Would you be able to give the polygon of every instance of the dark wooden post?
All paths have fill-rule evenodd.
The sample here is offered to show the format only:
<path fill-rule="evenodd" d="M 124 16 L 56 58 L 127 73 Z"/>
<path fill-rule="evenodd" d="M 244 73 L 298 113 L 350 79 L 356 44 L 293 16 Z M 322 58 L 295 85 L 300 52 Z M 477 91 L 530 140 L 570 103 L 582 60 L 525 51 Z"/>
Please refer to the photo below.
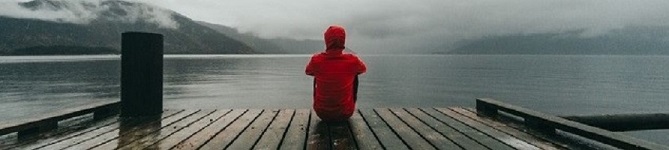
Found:
<path fill-rule="evenodd" d="M 121 83 L 121 117 L 152 116 L 161 114 L 163 107 L 162 95 L 163 81 L 163 37 L 161 34 L 134 32 L 126 32 L 122 34 L 122 51 L 121 60 L 122 64 Z"/>

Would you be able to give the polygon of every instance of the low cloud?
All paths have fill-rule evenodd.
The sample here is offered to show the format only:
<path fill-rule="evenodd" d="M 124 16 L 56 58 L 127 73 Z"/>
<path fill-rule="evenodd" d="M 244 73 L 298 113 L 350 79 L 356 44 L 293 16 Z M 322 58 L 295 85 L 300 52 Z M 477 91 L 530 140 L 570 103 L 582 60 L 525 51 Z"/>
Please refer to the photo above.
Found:
<path fill-rule="evenodd" d="M 102 19 L 132 23 L 139 21 L 143 21 L 155 24 L 163 28 L 178 28 L 179 24 L 172 18 L 173 13 L 172 11 L 144 4 L 140 5 L 124 5 L 121 3 L 114 3 L 122 5 L 116 5 L 122 7 L 114 7 L 112 3 L 107 3 L 112 0 L 50 0 L 48 1 L 40 1 L 43 2 L 35 6 L 22 6 L 21 3 L 27 1 L 18 1 L 0 2 L 0 16 L 15 18 L 21 18 L 34 19 L 57 22 L 64 23 L 83 24 L 87 24 L 97 19 Z M 122 9 L 125 14 L 118 16 L 102 16 L 102 13 L 118 8 L 117 9 Z"/>
<path fill-rule="evenodd" d="M 249 0 L 220 1 L 216 0 L 129 0 L 135 2 L 143 2 L 171 10 L 197 20 L 225 25 L 236 28 L 242 32 L 251 33 L 265 38 L 322 39 L 323 32 L 330 24 L 339 24 L 345 26 L 349 36 L 347 45 L 364 53 L 391 52 L 409 53 L 427 51 L 426 45 L 437 45 L 445 49 L 459 41 L 492 36 L 517 35 L 524 35 L 544 33 L 564 33 L 578 31 L 578 37 L 594 37 L 606 34 L 611 31 L 633 26 L 669 26 L 669 0 L 618 1 L 610 0 L 511 0 L 507 1 L 491 0 L 396 0 L 392 1 L 382 0 L 295 0 L 288 2 L 283 1 Z M 66 11 L 53 11 L 48 9 L 36 11 L 23 9 L 15 4 L 8 5 L 3 1 L 0 10 L 0 15 L 75 23 L 84 23 L 98 17 L 95 12 L 104 11 L 105 7 L 94 0 L 67 0 L 67 2 L 79 2 Z M 133 9 L 128 12 L 146 12 L 134 14 L 128 21 L 146 20 L 167 27 L 175 27 L 176 22 L 162 11 L 139 9 Z M 86 7 L 82 2 L 96 7 Z"/>
<path fill-rule="evenodd" d="M 236 27 L 243 32 L 249 32 L 266 38 L 281 37 L 300 39 L 321 39 L 323 31 L 329 24 L 340 24 L 346 27 L 352 41 L 348 42 L 353 47 L 375 51 L 387 51 L 404 52 L 419 51 L 424 44 L 454 43 L 461 40 L 490 36 L 547 33 L 559 33 L 581 31 L 580 36 L 585 37 L 599 36 L 614 30 L 632 26 L 669 26 L 669 0 L 621 1 L 591 0 L 512 0 L 508 1 L 490 0 L 367 0 L 363 1 L 355 0 L 294 0 L 289 2 L 279 1 L 253 0 L 226 1 L 204 0 L 191 0 L 187 1 L 177 0 L 151 1 L 143 1 L 174 10 L 194 19 Z"/>

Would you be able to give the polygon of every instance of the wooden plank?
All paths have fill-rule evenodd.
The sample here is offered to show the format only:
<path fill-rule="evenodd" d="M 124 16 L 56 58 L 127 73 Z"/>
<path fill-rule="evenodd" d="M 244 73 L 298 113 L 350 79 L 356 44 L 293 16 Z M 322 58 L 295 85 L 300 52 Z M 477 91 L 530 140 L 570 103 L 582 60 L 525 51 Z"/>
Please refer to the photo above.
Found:
<path fill-rule="evenodd" d="M 304 149 L 305 143 L 306 145 L 306 140 L 311 112 L 310 109 L 297 109 L 291 121 L 280 145 L 280 149 L 289 150 L 293 150 Z"/>
<path fill-rule="evenodd" d="M 0 135 L 3 135 L 16 132 L 22 132 L 36 128 L 38 129 L 35 131 L 46 130 L 38 128 L 45 128 L 41 126 L 48 125 L 57 124 L 58 121 L 94 112 L 100 109 L 105 109 L 118 108 L 120 102 L 116 101 L 114 102 L 106 101 L 101 102 L 96 102 L 73 107 L 57 110 L 57 111 L 30 117 L 24 117 L 13 120 L 6 121 L 0 122 Z"/>
<path fill-rule="evenodd" d="M 295 111 L 294 109 L 282 109 L 276 117 L 274 121 L 270 124 L 266 131 L 257 143 L 252 149 L 274 149 L 272 150 L 278 149 L 286 131 L 289 124 L 294 115 Z"/>
<path fill-rule="evenodd" d="M 224 149 L 238 137 L 241 133 L 246 128 L 264 111 L 260 109 L 251 109 L 246 113 L 223 130 L 219 132 L 212 138 L 206 143 L 197 149 Z"/>
<path fill-rule="evenodd" d="M 366 120 L 370 128 L 379 141 L 382 145 L 384 149 L 410 149 L 404 143 L 390 128 L 376 113 L 373 109 L 360 109 L 361 116 Z"/>
<path fill-rule="evenodd" d="M 624 149 L 669 149 L 669 147 L 646 141 L 622 134 L 612 132 L 565 119 L 557 116 L 549 115 L 525 108 L 507 104 L 491 99 L 484 98 L 476 100 L 477 107 L 477 111 L 486 112 L 491 112 L 502 111 L 524 118 L 526 125 L 540 126 L 543 128 L 555 128 L 597 141 Z M 487 113 L 484 115 L 494 115 L 497 113 Z"/>
<path fill-rule="evenodd" d="M 307 143 L 306 148 L 312 150 L 316 150 L 331 149 L 329 133 L 328 131 L 327 124 L 318 117 L 314 111 L 312 111 L 310 119 L 309 130 L 308 128 L 309 133 L 307 136 Z"/>
<path fill-rule="evenodd" d="M 194 114 L 200 110 L 186 110 L 181 113 L 172 116 L 167 118 L 162 119 L 150 120 L 152 121 L 144 120 L 133 119 L 125 120 L 121 120 L 121 124 L 119 128 L 96 137 L 91 137 L 91 140 L 80 143 L 67 148 L 70 149 L 92 149 L 99 146 L 107 144 L 112 145 L 125 145 L 124 143 L 131 140 L 136 137 L 132 135 L 138 132 L 142 132 L 142 129 L 151 128 L 159 128 L 165 125 L 168 125 L 172 123 Z"/>
<path fill-rule="evenodd" d="M 484 124 L 495 128 L 502 132 L 506 133 L 522 140 L 540 148 L 546 150 L 556 150 L 558 149 L 558 145 L 553 144 L 549 142 L 541 140 L 540 138 L 518 130 L 496 121 L 494 121 L 479 117 L 476 113 L 472 112 L 472 111 L 461 108 L 450 108 L 451 110 L 460 114 L 468 117 L 471 119 L 475 120 Z"/>
<path fill-rule="evenodd" d="M 258 118 L 254 120 L 252 124 L 243 131 L 226 149 L 252 149 L 255 144 L 266 130 L 271 123 L 278 114 L 278 110 L 265 110 Z"/>
<path fill-rule="evenodd" d="M 436 148 L 428 142 L 411 128 L 403 122 L 396 116 L 386 108 L 377 108 L 374 109 L 377 113 L 391 128 L 394 132 L 398 134 L 401 139 L 412 149 L 419 149 L 423 150 L 432 149 Z"/>
<path fill-rule="evenodd" d="M 12 145 L 4 145 L 0 146 L 0 149 L 34 149 L 42 147 L 56 143 L 61 141 L 67 139 L 90 132 L 97 129 L 113 125 L 114 124 L 118 124 L 118 118 L 114 117 L 115 118 L 109 118 L 104 120 L 91 122 L 89 123 L 83 123 L 86 125 L 78 125 L 80 124 L 75 125 L 69 129 L 58 129 L 53 133 L 49 133 L 41 134 L 37 137 L 34 137 L 38 139 L 24 139 L 18 140 L 16 144 Z"/>
<path fill-rule="evenodd" d="M 344 121 L 346 122 L 328 122 L 327 124 L 328 126 L 332 149 L 339 150 L 350 150 L 357 149 L 354 139 L 349 126 L 349 121 Z"/>
<path fill-rule="evenodd" d="M 508 134 L 499 131 L 489 126 L 487 126 L 481 123 L 464 116 L 461 115 L 446 108 L 436 108 L 437 110 L 438 111 L 443 113 L 472 127 L 484 133 L 489 135 L 506 144 L 517 149 L 532 150 L 538 150 L 541 149 L 537 147 L 526 142 L 516 138 Z"/>
<path fill-rule="evenodd" d="M 452 127 L 429 116 L 422 111 L 416 108 L 406 108 L 405 110 L 418 119 L 430 127 L 455 143 L 464 149 L 471 150 L 487 150 L 487 148 L 479 143 L 458 131 L 453 128 Z"/>
<path fill-rule="evenodd" d="M 379 142 L 363 117 L 361 116 L 359 111 L 356 111 L 350 119 L 350 127 L 356 142 L 357 143 L 357 147 L 362 150 L 370 150 L 383 149 L 382 145 Z"/>
<path fill-rule="evenodd" d="M 45 149 L 49 150 L 54 149 L 63 149 L 69 147 L 73 145 L 82 143 L 86 144 L 89 143 L 93 143 L 97 144 L 118 136 L 118 130 L 121 125 L 121 120 L 111 125 L 100 128 L 81 134 L 70 136 L 66 138 L 63 138 L 45 145 L 39 146 L 34 149 Z M 179 117 L 178 115 L 182 115 L 188 112 L 184 112 L 184 110 L 177 110 L 173 111 L 167 111 L 160 117 L 164 119 L 168 118 Z"/>
<path fill-rule="evenodd" d="M 197 113 L 166 126 L 159 128 L 146 128 L 139 134 L 134 134 L 133 137 L 140 137 L 135 139 L 137 140 L 131 141 L 129 139 L 126 145 L 111 146 L 107 146 L 103 145 L 96 148 L 100 149 L 110 149 L 114 148 L 121 149 L 135 149 L 139 148 L 144 149 L 155 149 L 159 146 L 154 144 L 169 136 L 198 121 L 211 115 L 216 110 L 202 110 Z M 173 142 L 172 145 L 178 144 L 177 142 Z"/>
<path fill-rule="evenodd" d="M 234 109 L 229 113 L 212 123 L 210 125 L 195 133 L 186 140 L 180 142 L 174 146 L 168 149 L 195 149 L 201 147 L 205 143 L 222 131 L 227 127 L 234 121 L 235 121 L 248 111 L 245 109 Z"/>
<path fill-rule="evenodd" d="M 148 147 L 156 147 L 159 149 L 169 149 L 173 147 L 177 144 L 198 132 L 215 121 L 219 119 L 231 111 L 228 109 L 224 109 L 222 110 L 217 110 L 209 115 L 191 124 L 169 136 L 161 140 L 157 143 L 154 143 L 154 145 Z M 161 135 L 162 133 L 164 131 L 161 131 Z"/>
<path fill-rule="evenodd" d="M 454 149 L 452 150 L 463 149 L 451 141 L 422 122 L 406 112 L 406 111 L 400 108 L 391 108 L 390 111 L 395 114 L 398 118 L 408 125 L 411 128 L 419 134 L 437 149 Z"/>
<path fill-rule="evenodd" d="M 434 118 L 454 128 L 454 129 L 467 136 L 490 149 L 499 150 L 513 150 L 513 148 L 487 135 L 471 127 L 448 116 L 442 113 L 438 112 L 434 109 L 421 108 L 422 111 Z"/>

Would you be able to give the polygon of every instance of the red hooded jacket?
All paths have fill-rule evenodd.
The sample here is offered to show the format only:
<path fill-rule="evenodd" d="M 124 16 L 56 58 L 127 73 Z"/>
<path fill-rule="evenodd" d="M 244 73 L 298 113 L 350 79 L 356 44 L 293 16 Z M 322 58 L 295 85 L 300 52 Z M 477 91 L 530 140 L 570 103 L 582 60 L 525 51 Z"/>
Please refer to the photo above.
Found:
<path fill-rule="evenodd" d="M 353 113 L 355 109 L 355 87 L 354 83 L 357 75 L 366 72 L 366 66 L 358 57 L 352 54 L 343 53 L 346 34 L 344 28 L 340 26 L 330 26 L 324 34 L 326 48 L 325 52 L 318 53 L 313 55 L 305 70 L 306 74 L 315 77 L 314 86 L 314 97 L 313 108 L 317 115 L 324 121 L 342 121 L 348 119 Z"/>

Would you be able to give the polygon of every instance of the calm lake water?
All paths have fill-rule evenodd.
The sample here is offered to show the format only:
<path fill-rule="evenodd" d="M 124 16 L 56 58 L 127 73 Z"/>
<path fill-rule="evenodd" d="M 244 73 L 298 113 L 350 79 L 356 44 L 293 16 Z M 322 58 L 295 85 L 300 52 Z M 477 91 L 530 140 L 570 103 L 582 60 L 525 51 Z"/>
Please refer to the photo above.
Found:
<path fill-rule="evenodd" d="M 438 107 L 459 106 L 474 107 L 476 98 L 487 97 L 547 113 L 560 115 L 622 113 L 669 112 L 669 56 L 565 56 L 541 55 L 361 55 L 368 66 L 368 72 L 361 77 L 358 108 L 387 107 Z M 167 55 L 164 62 L 164 94 L 165 108 L 310 108 L 312 77 L 303 74 L 309 55 Z M 120 96 L 120 57 L 115 55 L 102 56 L 10 56 L 0 57 L 0 120 L 4 120 L 41 113 L 97 101 L 118 101 Z M 627 132 L 626 133 L 665 144 L 669 142 L 669 132 L 665 130 Z"/>

